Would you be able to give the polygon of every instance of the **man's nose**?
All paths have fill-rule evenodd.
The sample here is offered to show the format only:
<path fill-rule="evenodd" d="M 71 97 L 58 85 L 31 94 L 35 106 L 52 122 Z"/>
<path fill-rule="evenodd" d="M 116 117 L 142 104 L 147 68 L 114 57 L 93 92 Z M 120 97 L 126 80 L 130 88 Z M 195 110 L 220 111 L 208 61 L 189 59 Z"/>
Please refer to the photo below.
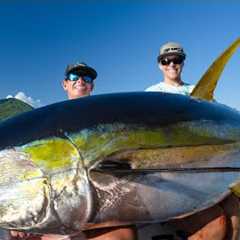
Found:
<path fill-rule="evenodd" d="M 78 83 L 85 84 L 85 82 L 83 78 L 81 77 L 79 77 L 77 81 Z"/>

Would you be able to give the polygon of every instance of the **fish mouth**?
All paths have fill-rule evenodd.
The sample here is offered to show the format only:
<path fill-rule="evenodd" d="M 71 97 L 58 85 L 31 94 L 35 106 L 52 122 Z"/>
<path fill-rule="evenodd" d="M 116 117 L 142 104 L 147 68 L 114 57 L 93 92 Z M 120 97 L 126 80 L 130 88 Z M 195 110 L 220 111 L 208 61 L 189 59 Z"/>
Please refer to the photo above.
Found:
<path fill-rule="evenodd" d="M 9 149 L 1 152 L 0 156 L 1 168 L 1 172 L 0 211 L 1 227 L 11 229 L 19 229 L 26 230 L 33 227 L 38 223 L 40 224 L 45 221 L 46 217 L 49 213 L 50 205 L 51 186 L 47 178 L 42 171 L 29 161 L 27 154 L 21 152 L 14 149 Z"/>

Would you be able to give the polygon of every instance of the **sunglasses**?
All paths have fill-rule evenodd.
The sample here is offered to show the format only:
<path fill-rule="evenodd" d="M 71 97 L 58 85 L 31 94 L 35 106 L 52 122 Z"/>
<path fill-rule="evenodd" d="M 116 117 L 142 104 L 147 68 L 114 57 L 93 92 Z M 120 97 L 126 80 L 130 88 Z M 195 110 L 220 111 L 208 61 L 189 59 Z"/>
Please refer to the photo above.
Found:
<path fill-rule="evenodd" d="M 80 75 L 71 73 L 67 76 L 67 80 L 76 81 L 78 81 L 80 78 L 86 83 L 92 84 L 93 83 L 93 79 L 89 76 L 85 75 Z"/>
<path fill-rule="evenodd" d="M 164 65 L 168 65 L 172 62 L 174 64 L 182 64 L 184 60 L 184 58 L 176 57 L 174 58 L 167 58 L 160 60 L 161 64 Z"/>

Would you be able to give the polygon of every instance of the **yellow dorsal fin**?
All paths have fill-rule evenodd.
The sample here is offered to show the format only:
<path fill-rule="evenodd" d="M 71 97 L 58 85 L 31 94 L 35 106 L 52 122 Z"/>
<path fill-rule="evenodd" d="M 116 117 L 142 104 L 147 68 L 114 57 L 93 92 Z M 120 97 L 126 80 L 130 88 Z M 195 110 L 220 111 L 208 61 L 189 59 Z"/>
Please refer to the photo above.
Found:
<path fill-rule="evenodd" d="M 213 94 L 216 87 L 218 81 L 222 72 L 223 71 L 226 64 L 235 51 L 236 51 L 240 44 L 240 38 L 239 38 L 231 44 L 211 65 L 199 81 L 193 90 L 191 94 L 191 96 L 202 99 L 211 101 L 212 99 L 213 101 Z"/>

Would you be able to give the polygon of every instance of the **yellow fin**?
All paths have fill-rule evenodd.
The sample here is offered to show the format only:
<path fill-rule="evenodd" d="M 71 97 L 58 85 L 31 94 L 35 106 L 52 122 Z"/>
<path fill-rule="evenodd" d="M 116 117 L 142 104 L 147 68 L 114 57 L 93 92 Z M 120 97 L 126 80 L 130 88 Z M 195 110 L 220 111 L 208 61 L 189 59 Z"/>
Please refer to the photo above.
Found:
<path fill-rule="evenodd" d="M 191 94 L 191 96 L 202 99 L 207 100 L 213 100 L 213 94 L 216 87 L 218 81 L 222 72 L 223 71 L 226 64 L 235 51 L 236 51 L 240 44 L 240 38 L 239 38 L 231 44 L 211 65 L 199 81 L 193 90 Z"/>

